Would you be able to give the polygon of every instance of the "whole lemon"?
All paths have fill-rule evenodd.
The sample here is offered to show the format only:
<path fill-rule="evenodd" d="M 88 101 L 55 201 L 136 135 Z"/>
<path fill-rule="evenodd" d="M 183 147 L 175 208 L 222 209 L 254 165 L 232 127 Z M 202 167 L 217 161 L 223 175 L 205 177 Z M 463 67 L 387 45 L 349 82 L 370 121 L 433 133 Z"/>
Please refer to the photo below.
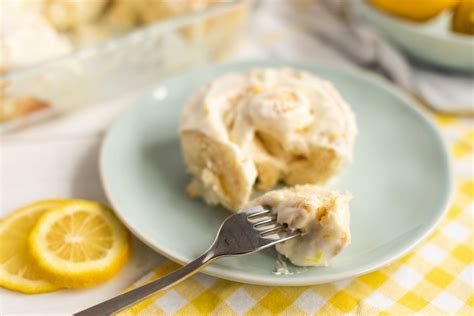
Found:
<path fill-rule="evenodd" d="M 410 20 L 420 22 L 426 21 L 436 16 L 445 10 L 450 9 L 457 4 L 460 0 L 367 0 L 375 7 L 390 14 Z"/>
<path fill-rule="evenodd" d="M 455 8 L 451 23 L 451 29 L 455 32 L 472 35 L 474 35 L 474 0 L 461 0 L 458 6 Z"/>

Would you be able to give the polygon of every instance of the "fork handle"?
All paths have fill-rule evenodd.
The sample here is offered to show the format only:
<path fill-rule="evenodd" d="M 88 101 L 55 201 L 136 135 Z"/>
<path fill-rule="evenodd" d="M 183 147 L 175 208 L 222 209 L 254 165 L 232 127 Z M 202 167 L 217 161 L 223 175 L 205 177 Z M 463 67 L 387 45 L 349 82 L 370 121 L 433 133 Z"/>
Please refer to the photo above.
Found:
<path fill-rule="evenodd" d="M 73 316 L 85 316 L 108 315 L 118 312 L 137 302 L 144 300 L 158 291 L 163 290 L 187 278 L 203 269 L 203 268 L 217 257 L 212 249 L 212 248 L 195 260 L 173 272 L 159 279 L 108 300 L 77 313 Z"/>

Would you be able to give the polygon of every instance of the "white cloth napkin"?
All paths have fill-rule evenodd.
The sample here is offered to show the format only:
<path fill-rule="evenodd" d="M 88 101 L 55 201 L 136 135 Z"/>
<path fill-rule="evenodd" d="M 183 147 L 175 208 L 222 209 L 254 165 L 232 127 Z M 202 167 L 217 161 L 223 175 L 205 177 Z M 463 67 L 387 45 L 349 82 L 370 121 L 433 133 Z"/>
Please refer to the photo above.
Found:
<path fill-rule="evenodd" d="M 267 37 L 271 34 L 276 34 L 278 29 L 287 31 L 284 36 L 261 49 L 261 56 L 298 60 L 305 60 L 321 63 L 334 64 L 345 67 L 357 67 L 378 73 L 394 83 L 417 96 L 437 111 L 452 113 L 474 113 L 474 73 L 461 73 L 453 71 L 438 69 L 410 60 L 373 29 L 366 25 L 352 13 L 349 0 L 293 0 L 289 1 L 273 0 L 271 1 L 261 1 L 251 22 L 250 28 L 253 39 L 259 39 Z"/>

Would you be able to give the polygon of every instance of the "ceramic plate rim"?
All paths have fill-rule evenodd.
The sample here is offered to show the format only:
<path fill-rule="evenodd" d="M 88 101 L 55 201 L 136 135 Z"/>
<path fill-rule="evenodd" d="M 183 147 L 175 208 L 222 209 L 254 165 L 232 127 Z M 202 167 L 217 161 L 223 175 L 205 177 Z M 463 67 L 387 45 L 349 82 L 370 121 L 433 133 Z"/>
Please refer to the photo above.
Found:
<path fill-rule="evenodd" d="M 453 185 L 452 162 L 445 143 L 434 123 L 405 92 L 381 78 L 367 71 L 348 69 L 314 63 L 308 63 L 280 60 L 257 60 L 250 60 L 210 65 L 198 68 L 182 73 L 156 84 L 154 88 L 145 92 L 133 102 L 133 105 L 120 115 L 106 131 L 99 153 L 99 172 L 102 185 L 106 196 L 116 215 L 132 234 L 148 246 L 163 256 L 182 265 L 191 262 L 170 250 L 155 244 L 152 239 L 137 231 L 132 225 L 128 223 L 125 214 L 121 213 L 111 197 L 105 174 L 105 148 L 115 129 L 123 119 L 141 105 L 140 101 L 144 99 L 152 91 L 158 87 L 166 84 L 168 80 L 172 80 L 193 72 L 234 65 L 244 68 L 257 63 L 266 64 L 272 64 L 280 66 L 298 67 L 304 69 L 323 68 L 342 73 L 347 76 L 357 77 L 390 93 L 401 100 L 404 107 L 408 108 L 430 127 L 431 134 L 439 144 L 443 154 L 443 159 L 446 163 L 448 179 L 447 190 L 444 194 L 443 204 L 434 212 L 429 224 L 423 226 L 426 228 L 410 241 L 406 243 L 406 247 L 392 251 L 378 260 L 331 275 L 309 276 L 302 280 L 282 277 L 277 280 L 262 276 L 257 276 L 244 272 L 224 269 L 211 264 L 200 272 L 216 277 L 228 280 L 250 284 L 269 286 L 304 286 L 327 283 L 361 275 L 378 269 L 402 257 L 414 248 L 422 241 L 431 234 L 445 216 L 453 196 Z"/>

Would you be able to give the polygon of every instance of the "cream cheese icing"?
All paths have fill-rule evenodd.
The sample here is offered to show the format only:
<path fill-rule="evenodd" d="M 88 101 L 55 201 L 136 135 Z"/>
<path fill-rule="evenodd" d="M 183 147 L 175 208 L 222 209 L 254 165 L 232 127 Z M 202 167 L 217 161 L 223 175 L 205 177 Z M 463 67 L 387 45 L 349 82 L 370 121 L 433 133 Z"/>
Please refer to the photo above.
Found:
<path fill-rule="evenodd" d="M 273 213 L 277 214 L 277 221 L 282 224 L 286 224 L 290 230 L 300 229 L 304 231 L 306 235 L 276 245 L 277 251 L 288 258 L 294 264 L 300 266 L 326 266 L 330 260 L 350 243 L 350 223 L 349 202 L 352 196 L 348 193 L 342 195 L 333 191 L 327 191 L 315 185 L 302 185 L 283 189 L 270 191 L 254 200 L 244 207 L 243 212 L 256 206 L 263 205 L 271 207 Z"/>
<path fill-rule="evenodd" d="M 42 14 L 42 2 L 29 0 L 2 0 L 0 7 L 0 32 L 3 36 L 0 40 L 0 68 L 9 69 L 31 65 L 49 58 L 60 56 L 71 52 L 73 48 L 69 40 L 57 31 L 53 27 Z"/>
<path fill-rule="evenodd" d="M 256 131 L 263 131 L 282 140 L 284 148 L 305 147 L 306 143 L 328 146 L 333 148 L 350 160 L 352 156 L 352 149 L 356 128 L 352 112 L 331 83 L 306 72 L 289 69 L 273 69 L 256 69 L 240 74 L 225 75 L 206 85 L 187 103 L 181 115 L 180 130 L 199 130 L 218 141 L 231 145 L 236 144 L 246 156 L 252 156 L 252 142 Z M 232 122 L 232 126 L 227 126 Z"/>
<path fill-rule="evenodd" d="M 290 185 L 301 184 L 324 184 L 332 178 L 344 163 L 351 160 L 356 128 L 354 116 L 349 107 L 329 82 L 309 73 L 288 68 L 251 69 L 243 73 L 224 75 L 207 84 L 191 97 L 182 110 L 179 129 L 181 135 L 189 131 L 201 133 L 232 152 L 242 170 L 241 174 L 250 190 L 242 193 L 241 201 L 234 201 L 233 205 L 241 206 L 247 202 L 254 184 L 259 189 L 268 190 L 281 180 Z M 193 153 L 183 151 L 188 167 L 194 177 L 192 181 L 192 191 L 201 196 L 209 203 L 222 203 L 227 207 L 230 203 L 225 201 L 225 194 L 219 185 L 224 175 L 210 172 L 211 168 L 201 170 L 191 166 Z"/>

